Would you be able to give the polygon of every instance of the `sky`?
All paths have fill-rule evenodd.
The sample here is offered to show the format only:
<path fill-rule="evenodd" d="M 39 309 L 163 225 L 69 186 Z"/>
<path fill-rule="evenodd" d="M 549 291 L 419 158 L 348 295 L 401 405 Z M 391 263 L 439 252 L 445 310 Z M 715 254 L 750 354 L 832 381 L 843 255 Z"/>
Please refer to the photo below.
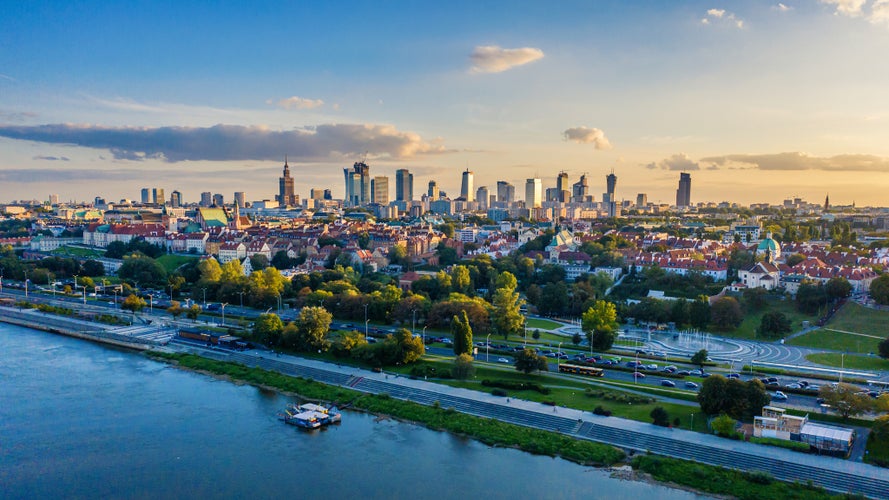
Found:
<path fill-rule="evenodd" d="M 889 0 L 684 1 L 348 2 L 40 1 L 8 2 L 0 16 L 0 202 L 60 195 L 61 200 L 138 199 L 142 186 L 181 191 L 185 201 L 196 201 L 202 191 L 219 192 L 230 202 L 233 191 L 245 191 L 248 200 L 274 199 L 285 155 L 302 198 L 313 188 L 331 188 L 335 197 L 343 196 L 343 169 L 366 158 L 372 175 L 387 175 L 394 196 L 394 171 L 403 167 L 413 172 L 415 198 L 434 180 L 453 197 L 459 195 L 461 171 L 473 170 L 476 187 L 510 181 L 521 199 L 526 178 L 541 177 L 544 187 L 555 187 L 557 172 L 565 170 L 572 183 L 587 173 L 594 196 L 600 201 L 608 172 L 618 175 L 616 198 L 632 200 L 645 192 L 650 202 L 674 203 L 680 171 L 692 174 L 692 202 L 778 203 L 792 196 L 820 204 L 828 194 L 833 204 L 889 205 Z"/>

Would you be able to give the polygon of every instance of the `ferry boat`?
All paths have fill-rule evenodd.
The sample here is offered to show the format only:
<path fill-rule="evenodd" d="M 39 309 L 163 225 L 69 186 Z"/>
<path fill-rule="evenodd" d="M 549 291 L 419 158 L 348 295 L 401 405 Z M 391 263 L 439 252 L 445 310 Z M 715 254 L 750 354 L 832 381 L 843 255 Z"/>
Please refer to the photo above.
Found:
<path fill-rule="evenodd" d="M 306 403 L 301 405 L 291 404 L 281 415 L 281 419 L 288 424 L 307 429 L 315 429 L 333 423 L 341 422 L 341 415 L 335 406 L 330 408 L 312 403 Z"/>

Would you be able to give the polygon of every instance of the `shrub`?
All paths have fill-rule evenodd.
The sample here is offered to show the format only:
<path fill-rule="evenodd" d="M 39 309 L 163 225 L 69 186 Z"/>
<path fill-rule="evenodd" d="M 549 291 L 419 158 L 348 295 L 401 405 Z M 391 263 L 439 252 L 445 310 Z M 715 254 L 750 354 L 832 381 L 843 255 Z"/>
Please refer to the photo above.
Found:
<path fill-rule="evenodd" d="M 493 389 L 491 392 L 492 395 L 497 396 L 504 397 L 508 396 L 508 394 L 505 390 L 501 389 Z"/>
<path fill-rule="evenodd" d="M 593 413 L 596 415 L 607 416 L 611 416 L 612 412 L 611 411 L 606 409 L 600 405 L 594 408 Z"/>

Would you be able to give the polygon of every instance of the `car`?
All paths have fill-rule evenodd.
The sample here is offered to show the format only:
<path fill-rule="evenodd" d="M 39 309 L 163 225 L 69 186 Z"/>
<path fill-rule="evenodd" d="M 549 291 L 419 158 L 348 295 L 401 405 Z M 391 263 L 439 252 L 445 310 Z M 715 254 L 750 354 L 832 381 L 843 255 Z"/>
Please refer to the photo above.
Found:
<path fill-rule="evenodd" d="M 778 383 L 778 379 L 775 377 L 769 377 L 767 380 L 771 383 L 775 384 Z"/>
<path fill-rule="evenodd" d="M 817 405 L 821 405 L 825 403 L 825 400 L 826 399 L 818 397 L 820 398 L 816 398 L 816 403 Z"/>
<path fill-rule="evenodd" d="M 780 391 L 777 391 L 772 395 L 772 399 L 785 401 L 788 399 L 787 395 Z"/>
<path fill-rule="evenodd" d="M 644 378 L 646 377 L 645 374 L 638 372 L 634 372 L 633 376 L 638 379 L 640 378 Z"/>
<path fill-rule="evenodd" d="M 820 386 L 816 384 L 810 384 L 805 388 L 808 390 L 816 392 L 820 390 Z"/>
<path fill-rule="evenodd" d="M 702 379 L 703 378 L 707 378 L 711 376 L 712 374 L 708 372 L 704 372 L 700 375 Z"/>
<path fill-rule="evenodd" d="M 673 381 L 667 380 L 661 380 L 660 383 L 661 386 L 670 387 L 675 387 L 676 385 Z"/>
<path fill-rule="evenodd" d="M 736 373 L 730 373 L 726 375 L 726 378 L 729 378 L 740 379 L 740 374 Z"/>
<path fill-rule="evenodd" d="M 801 380 L 797 382 L 801 387 L 805 388 L 809 386 L 809 382 L 808 382 L 804 380 Z"/>
<path fill-rule="evenodd" d="M 696 369 L 689 372 L 689 375 L 696 376 L 701 376 L 703 372 L 700 370 Z"/>
<path fill-rule="evenodd" d="M 499 363 L 501 363 L 508 364 L 512 362 L 508 359 L 503 357 L 501 357 L 497 359 L 498 364 Z"/>
<path fill-rule="evenodd" d="M 658 368 L 657 364 L 650 364 L 642 367 L 644 368 L 644 369 L 652 371 L 656 371 Z"/>
<path fill-rule="evenodd" d="M 800 389 L 803 387 L 796 383 L 790 383 L 785 386 L 785 388 L 790 389 Z"/>
<path fill-rule="evenodd" d="M 685 383 L 685 387 L 691 389 L 698 389 L 698 387 L 699 387 L 697 383 L 689 381 L 688 381 L 686 382 Z"/>
<path fill-rule="evenodd" d="M 676 375 L 683 376 L 687 376 L 691 375 L 691 372 L 686 370 L 681 370 L 677 372 L 676 371 Z"/>

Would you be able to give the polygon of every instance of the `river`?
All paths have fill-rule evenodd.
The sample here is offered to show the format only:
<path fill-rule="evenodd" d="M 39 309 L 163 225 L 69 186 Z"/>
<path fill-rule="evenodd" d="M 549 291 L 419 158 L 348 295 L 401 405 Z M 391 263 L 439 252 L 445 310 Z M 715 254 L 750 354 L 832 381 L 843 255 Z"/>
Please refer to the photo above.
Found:
<path fill-rule="evenodd" d="M 491 448 L 474 441 L 362 413 L 346 412 L 341 425 L 309 433 L 281 423 L 275 416 L 291 399 L 281 395 L 174 368 L 129 351 L 0 323 L 0 481 L 4 498 L 266 498 L 313 496 L 351 498 L 536 498 L 687 499 L 704 498 L 688 492 L 646 483 L 612 478 L 606 471 L 508 449 Z"/>

